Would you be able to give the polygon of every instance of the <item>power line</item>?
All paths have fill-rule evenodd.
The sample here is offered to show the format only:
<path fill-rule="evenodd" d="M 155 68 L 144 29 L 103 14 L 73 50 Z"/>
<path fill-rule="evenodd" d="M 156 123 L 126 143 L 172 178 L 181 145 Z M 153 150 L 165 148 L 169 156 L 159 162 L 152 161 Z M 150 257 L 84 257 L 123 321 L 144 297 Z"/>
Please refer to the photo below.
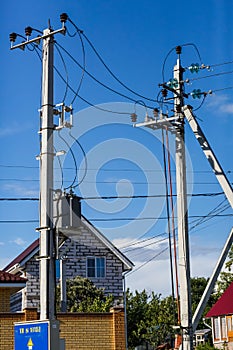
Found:
<path fill-rule="evenodd" d="M 97 83 L 106 89 L 107 89 L 112 92 L 133 102 L 136 103 L 138 103 L 138 101 L 133 98 L 130 97 L 110 87 L 99 80 L 92 74 L 83 67 L 63 46 L 57 43 L 55 44 L 59 46 L 59 48 L 60 48 L 72 59 L 74 63 L 78 65 L 78 67 L 84 71 L 87 75 Z M 155 107 L 150 107 L 146 105 L 147 108 L 153 109 Z M 79 96 L 77 93 L 74 95 Z M 156 100 L 155 102 L 157 102 Z"/>
<path fill-rule="evenodd" d="M 167 217 L 161 217 L 163 216 L 159 217 L 148 217 L 136 218 L 132 217 L 124 218 L 90 218 L 89 221 L 98 222 L 108 222 L 127 221 L 134 221 L 153 220 L 167 220 Z M 0 223 L 29 223 L 38 222 L 38 219 L 32 219 L 28 220 L 0 220 Z M 210 218 L 221 217 L 232 217 L 233 215 L 233 214 L 215 214 L 207 216 Z M 189 218 L 206 218 L 206 215 L 190 215 Z"/>
<path fill-rule="evenodd" d="M 139 266 L 139 267 L 134 269 L 133 271 L 128 274 L 128 276 L 132 274 L 133 273 L 134 273 L 146 265 L 153 260 L 158 257 L 167 250 L 168 250 L 168 247 L 167 247 L 161 251 L 153 256 L 153 257 L 144 263 Z"/>
<path fill-rule="evenodd" d="M 109 113 L 123 115 L 128 115 L 132 114 L 130 112 L 116 111 L 106 109 L 92 103 L 87 100 L 79 94 L 78 93 L 77 97 L 90 106 L 98 110 Z M 67 85 L 70 90 L 76 95 L 76 91 L 72 88 L 70 84 L 67 83 L 60 72 L 55 68 L 55 70 L 59 76 Z"/>
<path fill-rule="evenodd" d="M 88 171 L 95 171 L 95 170 L 107 172 L 111 171 L 118 172 L 124 171 L 135 172 L 139 172 L 142 170 L 138 169 L 123 168 L 119 169 L 105 169 L 91 168 L 92 167 L 88 168 Z M 29 166 L 21 164 L 21 165 L 4 164 L 0 164 L 0 167 L 7 168 L 18 168 L 35 169 L 39 170 L 39 166 Z M 204 173 L 208 174 L 209 173 L 213 173 L 213 171 L 211 170 L 194 170 L 192 171 L 187 171 L 189 174 L 189 172 L 194 173 L 200 173 L 200 174 Z M 149 169 L 144 169 L 145 172 L 160 172 L 161 174 L 161 170 L 153 169 L 151 169 L 147 168 Z M 72 167 L 65 167 L 63 168 L 69 170 L 74 170 L 74 168 Z M 233 170 L 227 170 L 226 173 L 229 174 L 233 173 Z M 174 172 L 175 172 L 175 170 L 171 170 Z M 79 170 L 83 170 L 85 169 L 81 169 Z"/>
<path fill-rule="evenodd" d="M 233 73 L 233 69 L 232 71 L 224 72 L 217 73 L 208 75 L 209 76 L 205 76 L 194 78 L 189 79 L 189 81 L 194 81 L 198 80 L 205 79 L 212 77 L 224 75 L 231 74 Z"/>
<path fill-rule="evenodd" d="M 157 198 L 164 198 L 169 197 L 172 195 L 168 194 L 169 195 L 163 194 L 156 194 L 154 195 L 140 195 L 120 196 L 102 196 L 84 197 L 80 197 L 80 200 L 100 200 L 119 199 L 136 199 Z M 6 198 L 2 197 L 1 196 L 0 201 L 39 201 L 39 198 L 29 197 L 22 197 L 16 198 L 18 197 L 13 198 L 5 197 Z M 214 197 L 219 196 L 224 194 L 224 192 L 218 192 L 216 193 L 200 193 L 188 194 L 188 196 L 193 197 Z M 174 194 L 172 196 L 175 197 L 178 195 Z"/>

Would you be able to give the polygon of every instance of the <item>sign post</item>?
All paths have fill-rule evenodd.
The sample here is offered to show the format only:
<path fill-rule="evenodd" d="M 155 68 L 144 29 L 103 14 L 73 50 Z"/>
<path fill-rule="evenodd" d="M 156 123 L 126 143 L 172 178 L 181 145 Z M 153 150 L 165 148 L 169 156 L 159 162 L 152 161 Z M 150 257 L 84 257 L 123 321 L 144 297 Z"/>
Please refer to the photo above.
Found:
<path fill-rule="evenodd" d="M 55 320 L 53 321 L 45 320 L 47 321 L 32 321 L 20 323 L 15 323 L 14 328 L 15 345 L 14 350 L 56 350 L 60 349 L 59 338 L 59 322 Z"/>

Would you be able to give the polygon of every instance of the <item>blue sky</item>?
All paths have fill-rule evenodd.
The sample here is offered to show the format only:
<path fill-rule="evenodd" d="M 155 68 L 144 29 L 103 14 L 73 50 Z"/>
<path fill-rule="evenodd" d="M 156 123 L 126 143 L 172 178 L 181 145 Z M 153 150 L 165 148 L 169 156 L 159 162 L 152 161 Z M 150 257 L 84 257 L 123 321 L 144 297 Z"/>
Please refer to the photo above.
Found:
<path fill-rule="evenodd" d="M 60 28 L 59 14 L 66 12 L 92 43 L 107 65 L 122 82 L 137 93 L 155 100 L 159 92 L 158 84 L 163 82 L 162 69 L 164 64 L 164 82 L 172 78 L 176 55 L 174 50 L 167 56 L 171 49 L 184 44 L 181 58 L 183 67 L 187 67 L 196 62 L 210 65 L 210 69 L 192 75 L 187 69 L 183 76 L 191 81 L 184 86 L 189 94 L 194 88 L 203 91 L 215 90 L 214 94 L 208 95 L 203 104 L 196 112 L 199 121 L 223 168 L 228 174 L 229 181 L 233 182 L 231 150 L 233 146 L 232 130 L 233 100 L 231 87 L 233 87 L 232 73 L 222 74 L 233 71 L 233 31 L 232 25 L 233 5 L 231 1 L 177 1 L 156 2 L 151 0 L 137 1 L 96 1 L 43 1 L 31 2 L 12 1 L 3 5 L 2 46 L 1 122 L 0 137 L 1 146 L 0 163 L 0 198 L 38 197 L 39 185 L 38 162 L 35 157 L 39 154 L 39 114 L 41 90 L 41 63 L 35 51 L 10 50 L 9 33 L 14 32 L 24 35 L 24 29 L 27 25 L 40 30 L 47 28 L 49 19 L 54 30 Z M 101 108 L 113 110 L 119 113 L 106 113 L 89 106 L 77 96 L 74 102 L 74 127 L 71 133 L 78 138 L 87 154 L 88 170 L 83 183 L 76 187 L 76 193 L 84 197 L 165 194 L 161 137 L 161 132 L 133 128 L 130 119 L 130 113 L 137 112 L 139 121 L 144 120 L 146 109 L 133 101 L 143 100 L 148 106 L 159 107 L 156 103 L 143 99 L 127 90 L 111 77 L 83 37 L 85 46 L 86 68 L 95 78 L 122 94 L 127 95 L 131 100 L 122 97 L 105 89 L 85 74 L 79 94 L 93 105 L 105 104 Z M 137 267 L 145 265 L 130 275 L 127 280 L 130 288 L 154 290 L 163 293 L 170 293 L 170 281 L 167 251 L 162 253 L 168 241 L 156 241 L 167 236 L 158 236 L 167 231 L 166 220 L 161 219 L 166 215 L 164 198 L 129 199 L 82 201 L 83 214 L 116 244 L 126 252 Z M 38 202 L 22 202 L 0 201 L 0 268 L 4 266 L 39 235 L 35 231 L 36 223 L 2 223 L 6 221 L 23 220 L 38 220 Z M 218 216 L 200 224 L 190 231 L 192 276 L 209 276 L 232 225 L 232 218 L 228 216 Z M 186 129 L 186 140 L 188 161 L 188 190 L 194 193 L 216 193 L 222 191 L 187 124 Z M 57 35 L 56 40 L 59 45 L 55 51 L 55 66 L 65 80 L 68 74 L 70 84 L 76 91 L 83 72 L 70 58 L 64 50 L 68 51 L 82 66 L 83 62 L 82 44 L 78 35 L 74 37 Z M 232 214 L 231 209 L 225 209 L 224 195 L 210 197 L 193 197 L 189 204 L 190 228 L 198 222 L 196 216 L 204 216 L 219 205 L 223 215 Z M 69 105 L 75 96 L 69 90 L 65 97 L 66 88 L 64 82 L 55 74 L 55 104 L 64 101 Z M 65 186 L 69 186 L 74 178 L 74 163 L 70 153 L 63 158 Z M 74 142 L 72 148 L 75 154 L 80 179 L 85 164 L 79 147 Z M 134 250 L 129 253 L 129 244 L 142 236 L 147 240 Z M 56 160 L 56 178 L 58 188 L 61 184 L 61 174 Z M 186 102 L 198 108 L 201 101 L 190 98 Z M 64 149 L 65 145 L 57 135 L 55 147 Z M 75 33 L 75 28 L 69 22 L 67 26 L 70 34 Z M 68 133 L 62 134 L 68 142 L 73 143 Z M 175 182 L 174 164 L 172 160 L 172 173 Z M 170 137 L 171 150 L 175 141 Z M 136 217 L 140 220 L 125 220 Z"/>

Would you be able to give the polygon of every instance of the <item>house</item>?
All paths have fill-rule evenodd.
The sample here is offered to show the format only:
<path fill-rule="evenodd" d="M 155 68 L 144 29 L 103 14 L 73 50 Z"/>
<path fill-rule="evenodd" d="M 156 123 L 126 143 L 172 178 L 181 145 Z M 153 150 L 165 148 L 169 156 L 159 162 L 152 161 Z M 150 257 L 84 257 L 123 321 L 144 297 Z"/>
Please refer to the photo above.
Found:
<path fill-rule="evenodd" d="M 226 290 L 205 316 L 205 318 L 211 318 L 212 330 L 213 343 L 214 347 L 223 349 L 225 347 L 230 350 L 233 350 L 233 281 L 230 286 Z"/>
<path fill-rule="evenodd" d="M 116 301 L 122 301 L 123 295 L 123 275 L 133 268 L 133 263 L 124 255 L 99 231 L 83 216 L 81 216 L 79 226 L 75 228 L 67 229 L 63 230 L 64 239 L 60 242 L 59 249 L 59 257 L 66 263 L 66 278 L 69 279 L 77 276 L 86 277 L 93 281 L 96 287 L 104 289 L 105 294 L 113 294 Z M 4 272 L 9 272 L 16 276 L 27 278 L 26 286 L 23 290 L 18 292 L 11 296 L 11 312 L 20 311 L 26 308 L 37 308 L 39 311 L 39 260 L 37 259 L 39 254 L 39 240 L 37 239 L 25 250 L 4 268 Z M 59 272 L 59 268 L 56 270 Z"/>
<path fill-rule="evenodd" d="M 196 348 L 199 345 L 203 345 L 208 342 L 210 336 L 211 336 L 210 332 L 211 334 L 211 329 L 210 328 L 204 329 L 196 330 L 194 334 L 194 344 Z"/>
<path fill-rule="evenodd" d="M 21 277 L 16 276 L 7 272 L 1 271 L 0 272 L 0 301 L 1 299 L 0 308 L 0 312 L 10 312 L 10 298 L 12 294 L 14 294 L 22 289 L 26 287 L 26 279 Z"/>

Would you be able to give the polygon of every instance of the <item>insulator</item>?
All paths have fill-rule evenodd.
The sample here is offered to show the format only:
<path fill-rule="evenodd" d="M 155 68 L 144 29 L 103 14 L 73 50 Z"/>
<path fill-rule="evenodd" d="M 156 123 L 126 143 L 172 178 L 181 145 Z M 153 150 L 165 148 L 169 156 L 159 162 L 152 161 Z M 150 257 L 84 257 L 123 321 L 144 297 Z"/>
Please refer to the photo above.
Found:
<path fill-rule="evenodd" d="M 161 93 L 162 91 L 162 95 L 165 99 L 166 98 L 168 93 L 166 89 L 162 89 Z"/>
<path fill-rule="evenodd" d="M 196 99 L 200 99 L 202 94 L 203 94 L 200 89 L 195 89 L 191 92 L 191 96 L 195 99 L 198 98 Z"/>
<path fill-rule="evenodd" d="M 181 54 L 182 50 L 182 47 L 181 46 L 177 46 L 176 48 L 176 52 L 178 55 Z"/>
<path fill-rule="evenodd" d="M 177 79 L 175 78 L 171 79 L 167 82 L 167 84 L 168 86 L 174 89 L 174 88 L 178 88 L 178 86 L 179 84 Z"/>
<path fill-rule="evenodd" d="M 132 122 L 136 122 L 137 120 L 137 114 L 136 113 L 132 113 L 131 116 L 131 120 Z"/>
<path fill-rule="evenodd" d="M 57 109 L 53 109 L 53 114 L 56 115 L 60 115 L 62 113 Z"/>
<path fill-rule="evenodd" d="M 197 63 L 192 63 L 190 67 L 187 68 L 189 69 L 191 73 L 198 73 L 198 72 L 200 69 L 200 65 Z"/>
<path fill-rule="evenodd" d="M 33 29 L 29 26 L 25 28 L 25 35 L 28 36 L 26 37 L 31 36 L 32 32 Z"/>
<path fill-rule="evenodd" d="M 60 15 L 60 19 L 61 23 L 65 23 L 67 21 L 68 17 L 69 16 L 65 13 L 63 13 Z"/>
<path fill-rule="evenodd" d="M 155 118 L 158 117 L 159 109 L 158 108 L 154 108 L 153 110 L 153 114 Z"/>
<path fill-rule="evenodd" d="M 15 42 L 16 38 L 17 38 L 17 34 L 13 32 L 13 34 L 12 32 L 9 36 L 10 40 L 10 42 Z"/>

